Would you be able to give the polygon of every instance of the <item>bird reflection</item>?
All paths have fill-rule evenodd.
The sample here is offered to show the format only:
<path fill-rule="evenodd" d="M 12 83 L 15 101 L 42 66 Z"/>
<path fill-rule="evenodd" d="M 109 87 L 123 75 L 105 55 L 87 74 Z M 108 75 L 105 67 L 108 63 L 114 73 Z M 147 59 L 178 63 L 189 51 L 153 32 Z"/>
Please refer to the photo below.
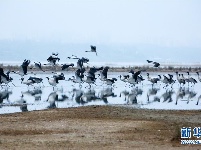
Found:
<path fill-rule="evenodd" d="M 137 104 L 137 97 L 138 95 L 142 95 L 143 92 L 141 88 L 140 90 L 137 86 L 136 88 L 132 89 L 130 93 L 128 95 L 127 104 Z"/>
<path fill-rule="evenodd" d="M 3 103 L 3 101 L 5 98 L 8 102 L 9 96 L 10 94 L 11 96 L 12 92 L 13 91 L 4 90 L 2 91 L 0 91 L 0 103 Z"/>
<path fill-rule="evenodd" d="M 177 106 L 178 102 L 179 99 L 183 99 L 186 93 L 185 92 L 185 88 L 180 87 L 177 92 L 176 99 L 176 103 L 175 103 Z"/>
<path fill-rule="evenodd" d="M 127 101 L 127 98 L 129 94 L 129 91 L 125 90 L 121 92 L 120 91 L 120 96 L 118 97 L 122 97 L 123 94 L 124 96 L 124 101 Z"/>
<path fill-rule="evenodd" d="M 23 92 L 22 93 L 22 94 L 30 96 L 33 96 L 35 100 L 36 101 L 41 100 L 42 90 L 39 88 L 31 90 L 30 90 Z"/>
<path fill-rule="evenodd" d="M 73 94 L 72 98 L 74 98 L 77 104 L 79 104 L 83 105 L 87 102 L 83 101 L 82 97 L 83 93 L 83 91 L 79 89 L 73 89 Z"/>
<path fill-rule="evenodd" d="M 197 94 L 195 91 L 189 91 L 188 96 L 187 105 L 190 101 L 190 100 L 194 98 Z"/>
<path fill-rule="evenodd" d="M 27 112 L 28 111 L 26 101 L 23 102 L 25 103 L 21 105 L 20 108 L 22 112 Z"/>
<path fill-rule="evenodd" d="M 152 87 L 152 88 L 148 90 L 147 95 L 147 99 L 149 103 L 150 100 L 150 96 L 154 96 L 154 101 L 161 101 L 158 99 L 161 99 L 155 96 L 160 89 Z"/>
<path fill-rule="evenodd" d="M 108 103 L 108 102 L 107 98 L 110 97 L 116 97 L 118 96 L 114 94 L 112 87 L 107 87 L 109 88 L 103 88 L 105 89 L 101 90 L 100 95 L 100 99 L 101 99 L 105 102 L 103 103 Z"/>
<path fill-rule="evenodd" d="M 48 108 L 56 108 L 55 100 L 56 102 L 58 99 L 58 94 L 55 92 L 51 92 L 53 93 L 50 93 L 48 97 L 47 102 L 49 102 L 49 104 Z"/>
<path fill-rule="evenodd" d="M 87 102 L 96 101 L 94 100 L 99 100 L 100 98 L 95 95 L 95 90 L 90 90 L 92 89 L 89 90 L 82 95 L 81 99 L 87 103 Z"/>
<path fill-rule="evenodd" d="M 24 96 L 23 93 L 20 97 L 20 99 L 14 102 L 14 105 L 19 105 L 20 106 L 20 110 L 23 112 L 24 112 L 28 111 L 27 106 L 26 99 L 25 101 Z"/>
<path fill-rule="evenodd" d="M 55 101 L 61 101 L 59 102 L 67 100 L 69 97 L 67 95 L 63 94 L 62 94 L 60 98 L 57 98 L 59 99 Z"/>
<path fill-rule="evenodd" d="M 200 98 L 201 100 L 201 94 L 198 98 L 196 105 L 200 104 L 199 103 Z"/>
<path fill-rule="evenodd" d="M 175 103 L 177 106 L 178 102 L 179 99 L 184 100 L 185 97 L 187 100 L 187 105 L 190 101 L 190 100 L 194 98 L 197 94 L 196 92 L 190 89 L 188 88 L 190 87 L 186 88 L 182 88 L 180 87 L 177 93 L 176 99 L 176 103 Z"/>
<path fill-rule="evenodd" d="M 169 90 L 166 90 L 165 93 L 163 93 L 161 97 L 164 99 L 163 102 L 169 101 L 167 102 L 169 103 L 173 101 L 172 96 L 174 93 L 175 92 L 171 90 L 173 89 Z"/>

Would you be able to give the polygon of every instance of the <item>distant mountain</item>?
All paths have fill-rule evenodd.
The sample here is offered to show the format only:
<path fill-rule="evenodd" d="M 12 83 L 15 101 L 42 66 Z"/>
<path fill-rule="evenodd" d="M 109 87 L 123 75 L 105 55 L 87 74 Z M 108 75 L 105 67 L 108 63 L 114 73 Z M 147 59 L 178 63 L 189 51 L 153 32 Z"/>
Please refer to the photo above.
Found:
<path fill-rule="evenodd" d="M 194 48 L 177 48 L 161 47 L 150 45 L 104 45 L 91 43 L 87 44 L 74 44 L 55 42 L 39 42 L 27 40 L 28 41 L 14 41 L 0 40 L 0 61 L 22 61 L 25 59 L 29 59 L 33 61 L 46 61 L 46 60 L 52 52 L 58 52 L 62 62 L 68 62 L 67 56 L 76 55 L 79 57 L 85 57 L 89 58 L 91 62 L 146 62 L 147 58 L 148 59 L 161 62 L 171 61 L 169 62 L 200 62 L 201 50 Z M 91 44 L 97 46 L 97 50 L 98 56 L 95 55 L 95 53 L 86 53 L 85 51 L 90 49 Z"/>

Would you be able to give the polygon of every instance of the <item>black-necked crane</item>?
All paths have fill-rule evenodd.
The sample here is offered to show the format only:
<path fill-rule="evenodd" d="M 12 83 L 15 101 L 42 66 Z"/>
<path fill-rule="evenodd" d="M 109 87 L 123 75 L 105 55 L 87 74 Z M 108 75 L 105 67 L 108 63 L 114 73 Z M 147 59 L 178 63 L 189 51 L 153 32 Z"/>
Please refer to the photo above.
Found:
<path fill-rule="evenodd" d="M 197 80 L 192 77 L 191 77 L 189 72 L 187 72 L 188 76 L 189 82 L 193 83 L 195 85 L 196 82 L 197 84 Z"/>
<path fill-rule="evenodd" d="M 115 82 L 116 81 L 118 80 L 115 78 L 106 78 L 108 79 L 104 79 L 106 80 L 104 81 L 106 85 L 108 85 L 112 86 Z"/>
<path fill-rule="evenodd" d="M 154 66 L 155 68 L 156 66 L 156 68 L 160 66 L 160 63 L 156 62 L 153 62 Z"/>
<path fill-rule="evenodd" d="M 129 75 L 119 75 L 120 80 L 124 82 L 128 82 Z"/>
<path fill-rule="evenodd" d="M 23 73 L 25 76 L 27 74 L 27 70 L 28 66 L 29 65 L 31 61 L 29 60 L 27 60 L 25 59 L 21 66 Z"/>
<path fill-rule="evenodd" d="M 31 77 L 26 80 L 24 80 L 23 76 L 21 79 L 21 84 L 24 84 L 29 86 L 34 84 L 35 82 Z"/>
<path fill-rule="evenodd" d="M 90 47 L 91 47 L 90 51 L 84 51 L 87 52 L 95 52 L 96 53 L 96 57 L 97 55 L 96 46 L 91 45 Z"/>
<path fill-rule="evenodd" d="M 101 72 L 100 70 L 100 79 L 101 81 L 105 81 L 107 79 L 107 75 L 109 68 L 107 65 L 106 68 L 105 66 Z"/>
<path fill-rule="evenodd" d="M 27 60 L 25 59 L 20 67 L 20 70 L 16 72 L 14 71 L 11 72 L 21 75 L 19 76 L 22 76 L 27 75 L 28 67 L 31 61 L 29 60 Z"/>
<path fill-rule="evenodd" d="M 72 78 L 69 78 L 68 81 L 72 81 L 74 83 L 79 83 L 79 85 L 81 88 L 83 81 L 85 69 L 84 68 L 82 69 L 77 69 L 75 73 L 75 76 L 72 76 Z"/>
<path fill-rule="evenodd" d="M 163 75 L 163 79 L 161 76 L 162 75 L 158 75 L 161 82 L 165 84 L 167 87 L 169 82 L 168 80 L 169 80 L 167 76 Z"/>
<path fill-rule="evenodd" d="M 90 86 L 88 87 L 91 88 L 91 84 L 95 84 L 96 79 L 94 75 L 94 77 L 90 76 L 87 76 L 85 80 L 82 81 L 86 83 Z"/>
<path fill-rule="evenodd" d="M 77 68 L 79 69 L 83 69 L 84 67 L 84 63 L 88 63 L 89 61 L 89 59 L 84 57 L 80 58 L 76 57 L 78 56 L 72 55 L 72 57 L 66 57 L 69 59 L 77 59 L 78 60 L 77 63 Z"/>
<path fill-rule="evenodd" d="M 47 58 L 48 63 L 43 65 L 49 65 L 53 66 L 54 72 L 56 72 L 56 66 L 57 60 L 59 63 L 60 59 L 58 56 L 58 53 L 54 54 L 56 53 L 52 53 L 52 55 Z"/>
<path fill-rule="evenodd" d="M 142 71 L 139 71 L 135 72 L 131 69 L 129 73 L 131 73 L 131 76 L 130 74 L 128 79 L 127 77 L 127 82 L 133 86 L 136 86 L 134 85 L 138 83 L 141 82 L 142 78 L 141 80 L 139 76 L 141 72 Z"/>
<path fill-rule="evenodd" d="M 172 89 L 172 87 L 175 82 L 173 79 L 173 75 L 169 74 L 168 73 L 169 79 L 167 76 L 163 75 L 163 80 L 161 76 L 162 75 L 158 75 L 160 79 L 161 82 L 165 84 L 165 86 L 163 87 L 167 87 L 170 83 L 171 87 Z"/>
<path fill-rule="evenodd" d="M 152 67 L 156 67 L 156 68 L 160 66 L 160 63 L 151 61 L 152 60 L 147 60 L 148 63 L 153 63 L 154 66 Z"/>
<path fill-rule="evenodd" d="M 49 63 L 49 65 L 55 66 L 57 61 L 60 61 L 60 57 L 59 59 L 58 54 L 56 56 L 53 52 L 53 54 L 47 58 L 47 60 Z M 48 64 L 43 64 L 46 65 Z"/>
<path fill-rule="evenodd" d="M 199 82 L 201 82 L 201 78 L 200 77 L 199 72 L 197 72 L 195 73 L 199 76 L 198 77 Z"/>
<path fill-rule="evenodd" d="M 129 74 L 130 72 L 132 75 L 132 77 L 137 84 L 139 82 L 137 81 L 141 79 L 138 79 L 141 72 L 141 71 L 134 72 L 133 70 L 130 70 Z"/>
<path fill-rule="evenodd" d="M 12 82 L 13 78 L 12 78 L 9 76 L 10 72 L 9 70 L 7 73 L 4 73 L 3 68 L 0 68 L 0 84 L 4 83 L 5 84 L 8 86 L 9 86 L 8 83 Z M 13 83 L 12 84 L 15 86 Z"/>
<path fill-rule="evenodd" d="M 87 73 L 87 77 L 88 76 L 95 79 L 95 73 L 99 71 L 103 70 L 103 67 L 95 68 L 97 67 L 91 67 Z"/>
<path fill-rule="evenodd" d="M 147 77 L 148 81 L 150 81 L 152 83 L 152 87 L 155 83 L 156 85 L 159 80 L 160 82 L 160 78 L 151 78 L 149 74 L 150 73 L 147 73 Z"/>
<path fill-rule="evenodd" d="M 177 73 L 179 72 L 175 72 L 177 77 L 177 81 L 179 82 L 181 88 L 181 84 L 183 84 L 183 86 L 186 82 L 184 78 L 181 78 L 183 77 L 179 74 Z"/>
<path fill-rule="evenodd" d="M 45 77 L 47 78 L 50 85 L 53 86 L 53 91 L 54 89 L 54 88 L 59 82 L 59 80 L 65 80 L 64 74 L 62 72 L 61 74 L 57 74 L 52 76 L 53 77 Z"/>
<path fill-rule="evenodd" d="M 34 62 L 35 66 L 35 68 L 40 70 L 44 72 L 45 72 L 42 68 L 41 62 Z"/>
<path fill-rule="evenodd" d="M 70 64 L 63 64 L 61 67 L 62 70 L 66 70 L 67 71 L 69 67 L 73 67 L 75 65 L 72 63 Z"/>
<path fill-rule="evenodd" d="M 43 80 L 43 79 L 39 77 L 34 76 L 30 76 L 28 80 L 32 80 L 33 82 L 37 84 L 42 83 L 44 82 L 42 82 Z"/>
<path fill-rule="evenodd" d="M 187 77 L 187 78 L 183 76 L 185 75 L 181 74 L 181 77 L 184 81 L 185 79 L 186 84 L 187 82 L 189 87 L 189 83 L 191 83 L 190 79 Z"/>
<path fill-rule="evenodd" d="M 152 63 L 154 61 L 148 60 L 147 61 L 148 63 Z"/>

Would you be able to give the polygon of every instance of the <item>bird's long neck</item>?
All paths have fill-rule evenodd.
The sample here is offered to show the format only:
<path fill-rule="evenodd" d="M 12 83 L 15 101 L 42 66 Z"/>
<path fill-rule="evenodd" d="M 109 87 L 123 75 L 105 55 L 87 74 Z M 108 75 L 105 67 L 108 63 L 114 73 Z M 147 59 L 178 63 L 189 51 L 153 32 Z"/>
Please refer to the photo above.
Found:
<path fill-rule="evenodd" d="M 150 82 L 151 78 L 149 75 L 150 74 L 147 74 L 147 78 Z"/>
<path fill-rule="evenodd" d="M 177 77 L 177 80 L 180 80 L 180 78 L 178 74 L 179 73 L 176 73 Z"/>
<path fill-rule="evenodd" d="M 188 73 L 188 80 L 190 77 L 190 75 L 188 71 L 187 75 Z"/>
<path fill-rule="evenodd" d="M 184 75 L 182 74 L 181 73 L 182 79 L 185 79 Z"/>
<path fill-rule="evenodd" d="M 199 81 L 200 79 L 201 81 L 201 79 L 198 72 L 197 73 Z"/>

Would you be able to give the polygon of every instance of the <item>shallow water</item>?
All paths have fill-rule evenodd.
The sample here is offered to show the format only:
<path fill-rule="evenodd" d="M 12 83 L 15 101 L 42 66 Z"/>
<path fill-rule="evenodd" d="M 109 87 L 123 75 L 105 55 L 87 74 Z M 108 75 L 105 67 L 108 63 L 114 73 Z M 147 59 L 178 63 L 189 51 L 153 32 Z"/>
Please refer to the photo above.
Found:
<path fill-rule="evenodd" d="M 172 87 L 165 87 L 161 82 L 157 85 L 152 86 L 146 77 L 146 73 L 142 74 L 145 79 L 144 83 L 131 87 L 122 81 L 117 77 L 121 74 L 128 74 L 124 73 L 114 72 L 116 73 L 108 73 L 108 78 L 116 77 L 118 80 L 113 87 L 105 85 L 98 78 L 95 84 L 90 88 L 85 82 L 81 88 L 78 84 L 74 84 L 70 81 L 60 81 L 56 88 L 52 88 L 45 77 L 53 75 L 51 74 L 40 74 L 36 75 L 43 78 L 43 84 L 33 86 L 29 86 L 21 84 L 20 77 L 19 75 L 13 74 L 9 75 L 14 79 L 14 85 L 10 83 L 8 88 L 4 87 L 1 89 L 0 94 L 1 99 L 0 106 L 0 114 L 27 111 L 39 110 L 53 108 L 60 108 L 77 107 L 89 105 L 123 105 L 132 107 L 152 109 L 161 109 L 192 110 L 201 109 L 201 104 L 199 101 L 201 94 L 200 90 L 201 88 L 201 83 L 197 83 L 195 86 L 187 85 L 181 88 L 177 82 Z M 73 76 L 75 74 L 71 72 L 65 74 L 66 79 Z M 150 73 L 151 78 L 163 73 Z M 193 75 L 194 78 L 197 79 L 197 75 Z M 25 78 L 29 78 L 28 74 Z M 174 78 L 176 81 L 176 77 L 174 74 Z"/>

